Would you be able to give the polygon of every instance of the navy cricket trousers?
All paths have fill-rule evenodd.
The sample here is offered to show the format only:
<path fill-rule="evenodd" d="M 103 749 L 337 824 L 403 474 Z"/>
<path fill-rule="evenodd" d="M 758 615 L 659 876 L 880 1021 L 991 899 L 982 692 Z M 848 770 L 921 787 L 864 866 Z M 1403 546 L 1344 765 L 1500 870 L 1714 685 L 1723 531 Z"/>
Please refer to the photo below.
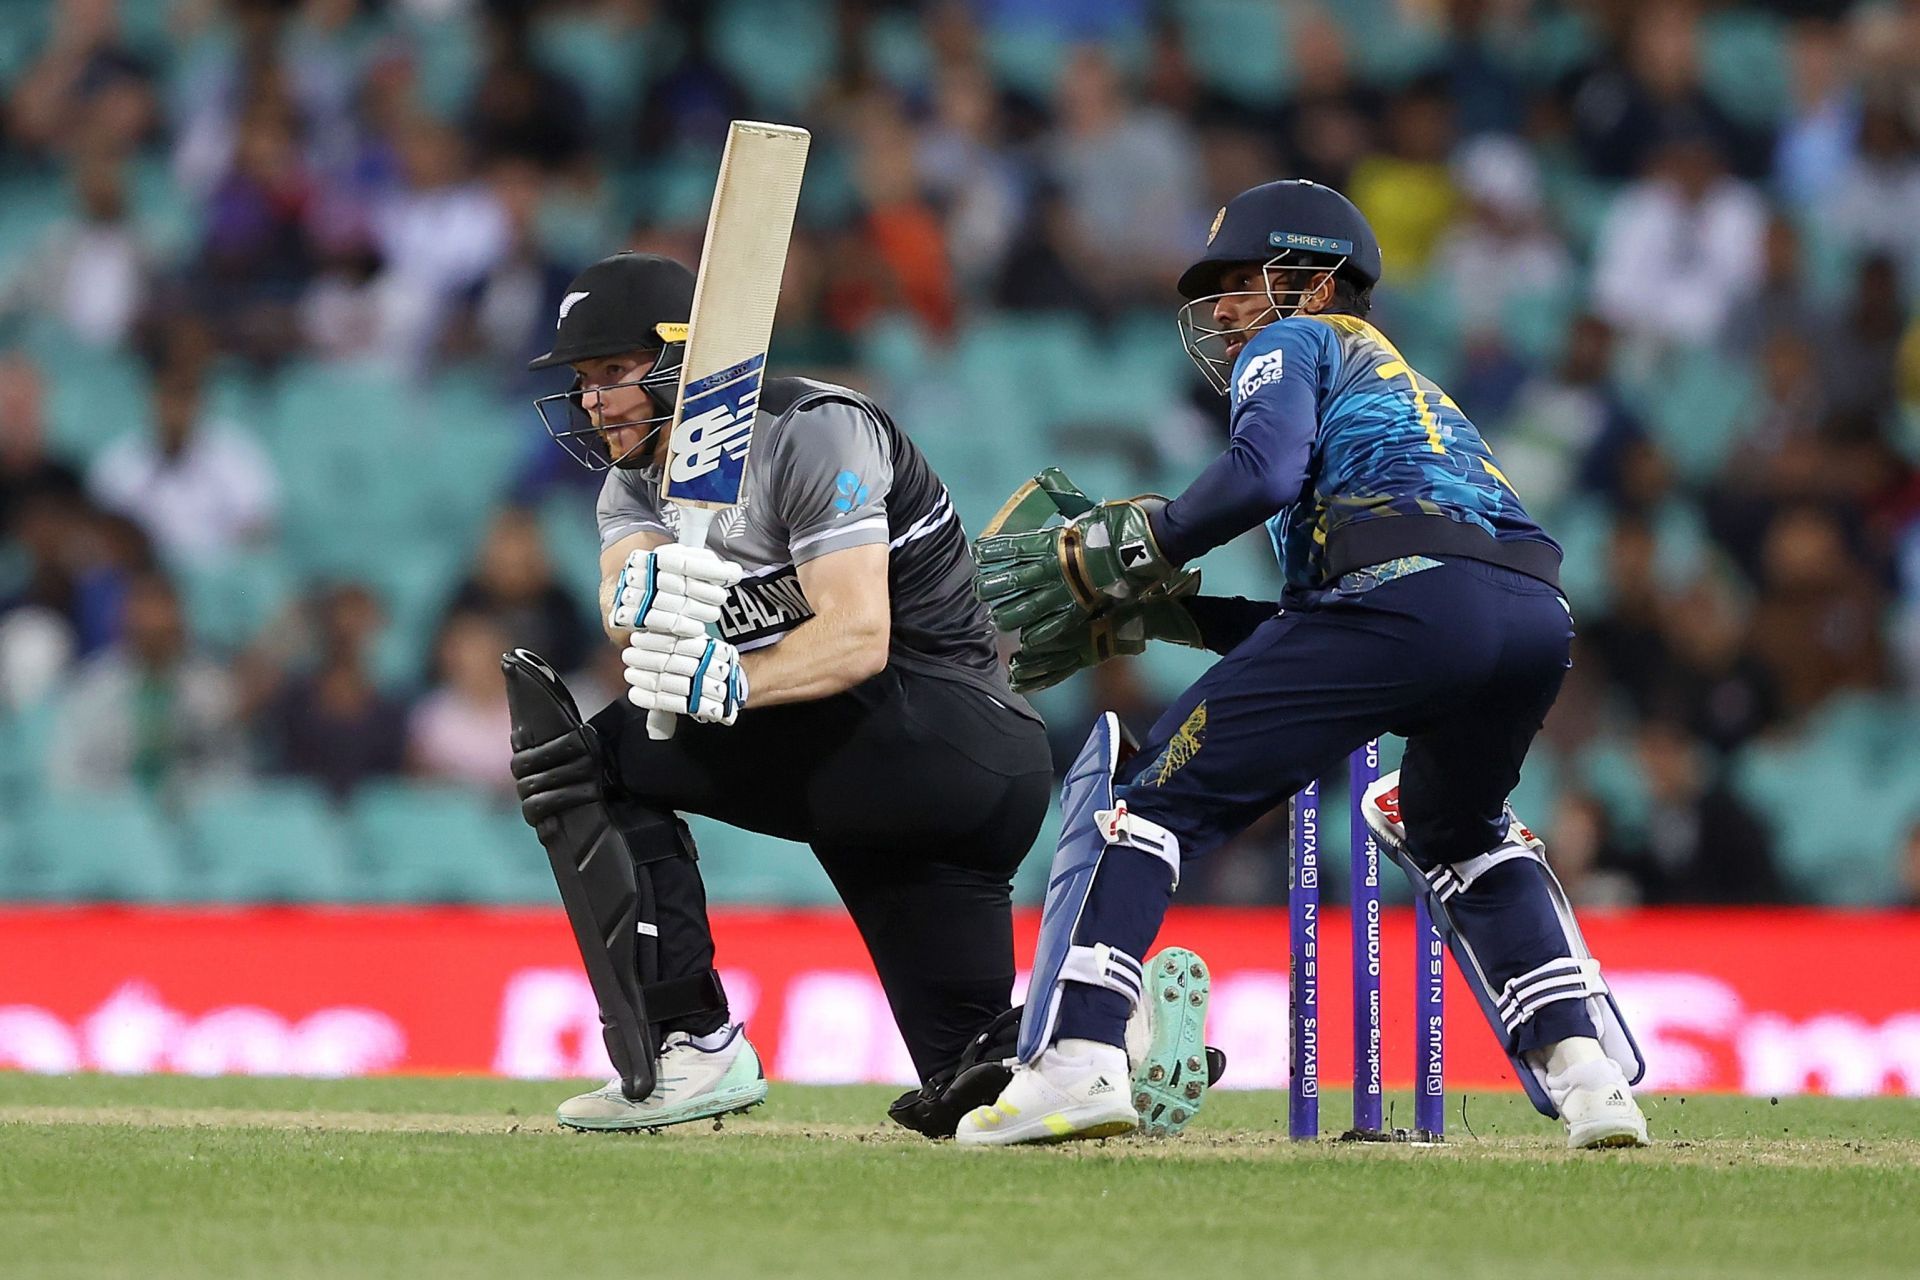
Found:
<path fill-rule="evenodd" d="M 1368 739 L 1392 732 L 1407 739 L 1401 774 L 1401 803 L 1411 849 L 1422 864 L 1461 861 L 1491 850 L 1505 839 L 1503 806 L 1570 664 L 1571 613 L 1555 587 L 1513 571 L 1477 561 L 1454 560 L 1355 592 L 1330 590 L 1263 623 L 1170 706 L 1128 768 L 1122 793 L 1130 810 L 1177 834 L 1183 858 L 1202 857 L 1316 778 L 1327 775 Z"/>
<path fill-rule="evenodd" d="M 1323 591 L 1263 623 L 1174 702 L 1123 771 L 1118 792 L 1130 810 L 1177 835 L 1183 861 L 1206 855 L 1313 780 L 1327 775 L 1365 741 L 1389 732 L 1406 737 L 1399 796 L 1411 854 L 1424 867 L 1478 857 L 1505 840 L 1504 805 L 1570 664 L 1572 617 L 1557 588 L 1483 561 L 1452 560 L 1360 589 Z M 1455 924 L 1480 947 L 1496 985 L 1566 951 L 1540 867 L 1514 863 L 1496 869 L 1481 892 L 1455 900 Z M 1158 932 L 1172 893 L 1163 864 L 1149 856 L 1115 857 L 1111 850 L 1090 890 L 1079 933 L 1142 957 Z M 1117 1042 L 1126 1003 L 1110 992 L 1070 982 L 1062 1003 L 1057 1035 Z M 1508 1048 L 1520 1051 L 1570 1035 L 1594 1034 L 1581 1005 L 1560 1002 L 1526 1025 Z M 1367 583 L 1372 575 L 1363 570 L 1341 581 Z"/>

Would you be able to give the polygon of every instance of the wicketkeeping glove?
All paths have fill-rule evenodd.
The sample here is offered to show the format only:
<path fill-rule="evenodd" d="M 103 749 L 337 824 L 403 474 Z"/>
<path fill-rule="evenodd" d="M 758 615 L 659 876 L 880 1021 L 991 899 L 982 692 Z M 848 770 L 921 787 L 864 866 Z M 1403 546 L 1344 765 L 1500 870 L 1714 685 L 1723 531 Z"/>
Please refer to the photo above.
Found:
<path fill-rule="evenodd" d="M 1082 669 L 1093 667 L 1114 657 L 1143 653 L 1149 641 L 1158 640 L 1194 647 L 1203 647 L 1199 628 L 1175 595 L 1158 589 L 1144 602 L 1111 606 L 1099 614 L 1081 619 L 1078 625 L 1043 641 L 1032 641 L 1023 631 L 1020 646 L 1010 660 L 1010 681 L 1013 691 L 1024 694 L 1050 687 Z M 1185 573 L 1174 579 L 1179 598 L 1195 593 L 1200 582 L 1197 573 Z"/>
<path fill-rule="evenodd" d="M 668 544 L 649 551 L 637 551 L 630 555 L 618 578 L 609 616 L 610 626 L 620 629 L 636 628 L 668 635 L 703 638 L 710 623 L 718 622 L 728 592 L 742 577 L 743 567 L 706 548 Z"/>
<path fill-rule="evenodd" d="M 1147 592 L 1164 585 L 1178 572 L 1162 553 L 1152 533 L 1149 516 L 1167 501 L 1156 495 L 1094 504 L 1056 468 L 1043 473 L 1016 492 L 975 543 L 975 590 L 1000 630 L 1021 632 L 1023 640 L 1043 645 L 1070 634 L 1083 620 L 1116 603 L 1138 603 Z M 1066 523 L 1042 527 L 1054 514 Z"/>
<path fill-rule="evenodd" d="M 643 710 L 662 710 L 704 722 L 731 725 L 749 698 L 748 680 L 737 650 L 731 643 L 704 634 L 696 637 L 666 635 L 649 631 L 634 631 L 622 655 L 629 702 Z"/>

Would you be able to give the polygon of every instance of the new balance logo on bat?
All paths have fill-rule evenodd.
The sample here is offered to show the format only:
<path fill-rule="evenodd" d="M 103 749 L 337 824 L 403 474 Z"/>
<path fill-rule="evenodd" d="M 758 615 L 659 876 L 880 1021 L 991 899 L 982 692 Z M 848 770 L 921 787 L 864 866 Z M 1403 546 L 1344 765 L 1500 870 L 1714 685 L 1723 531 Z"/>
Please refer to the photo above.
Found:
<path fill-rule="evenodd" d="M 731 504 L 737 499 L 760 393 L 765 356 L 760 354 L 740 364 L 693 382 L 686 390 L 682 418 L 671 434 L 669 478 L 673 498 Z"/>

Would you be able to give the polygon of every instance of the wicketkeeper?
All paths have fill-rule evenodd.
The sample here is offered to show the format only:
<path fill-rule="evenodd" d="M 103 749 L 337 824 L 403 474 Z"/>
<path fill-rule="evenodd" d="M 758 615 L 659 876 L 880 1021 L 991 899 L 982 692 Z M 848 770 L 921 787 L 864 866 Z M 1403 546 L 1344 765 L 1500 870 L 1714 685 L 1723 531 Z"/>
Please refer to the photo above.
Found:
<path fill-rule="evenodd" d="M 1209 852 L 1371 739 L 1390 732 L 1406 737 L 1404 764 L 1365 795 L 1367 822 L 1416 882 L 1536 1107 L 1566 1121 L 1571 1146 L 1644 1144 L 1648 1130 L 1629 1088 L 1645 1067 L 1539 844 L 1506 804 L 1569 663 L 1573 619 L 1559 587 L 1560 549 L 1530 518 L 1471 421 L 1442 389 L 1416 372 L 1366 316 L 1383 261 L 1372 228 L 1345 196 L 1306 180 L 1252 187 L 1219 211 L 1202 257 L 1180 278 L 1184 346 L 1232 407 L 1232 443 L 1178 498 L 1092 502 L 1054 472 L 1016 495 L 1003 526 L 979 541 L 980 591 L 1001 626 L 1022 632 L 1016 683 L 1037 686 L 1155 638 L 1207 646 L 1224 656 L 1168 709 L 1138 753 L 1129 753 L 1110 714 L 1097 723 L 1063 788 L 1063 826 L 1017 1047 L 1023 1065 L 996 1104 L 969 1112 L 957 1134 L 963 1143 L 994 1145 L 1106 1134 L 1129 1123 L 1127 1101 L 1097 1087 L 1121 1060 L 1134 960 L 1153 942 L 1185 862 Z M 1265 524 L 1287 582 L 1279 604 L 1195 597 L 1191 560 Z"/>
<path fill-rule="evenodd" d="M 686 812 L 810 845 L 860 928 L 923 1086 L 894 1105 L 896 1120 L 934 1136 L 948 1136 L 969 1105 L 993 1097 L 1007 1078 L 1012 1036 L 1011 878 L 1042 822 L 1051 787 L 1050 757 L 1039 718 L 1006 684 L 985 610 L 973 596 L 967 539 L 945 488 L 914 445 L 873 401 L 847 388 L 799 378 L 769 378 L 761 390 L 744 490 L 698 548 L 674 544 L 678 510 L 659 496 L 695 282 L 686 266 L 658 256 L 622 253 L 591 266 L 569 286 L 552 348 L 529 367 L 571 366 L 574 386 L 537 404 L 555 441 L 606 478 L 598 505 L 603 618 L 622 651 L 628 693 L 584 724 L 562 684 L 536 656 L 519 651 L 504 658 L 514 719 L 514 769 L 525 814 L 547 848 L 597 1000 L 617 1078 L 559 1106 L 560 1123 L 582 1129 L 653 1128 L 741 1110 L 766 1097 L 761 1062 L 728 1011 Z M 1199 1052 L 1198 1030 L 1174 1019 L 1140 1052 L 1164 1063 Z M 680 716 L 677 734 L 655 741 L 644 725 L 653 708 Z"/>

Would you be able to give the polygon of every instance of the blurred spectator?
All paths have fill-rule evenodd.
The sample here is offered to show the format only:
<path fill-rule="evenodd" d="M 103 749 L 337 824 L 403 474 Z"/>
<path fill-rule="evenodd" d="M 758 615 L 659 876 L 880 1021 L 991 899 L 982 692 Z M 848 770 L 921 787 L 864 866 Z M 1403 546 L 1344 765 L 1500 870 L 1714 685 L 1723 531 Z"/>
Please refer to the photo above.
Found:
<path fill-rule="evenodd" d="M 0 356 L 0 539 L 9 535 L 14 515 L 30 497 L 69 500 L 81 498 L 80 476 L 73 468 L 50 452 L 46 439 L 45 388 L 38 366 L 26 354 L 16 351 Z"/>
<path fill-rule="evenodd" d="M 1056 126 L 1042 143 L 1045 161 L 1078 241 L 1103 264 L 1095 280 L 1109 299 L 1116 302 L 1165 298 L 1169 283 L 1203 237 L 1205 223 L 1198 209 L 1202 180 L 1193 144 L 1182 124 L 1162 111 L 1135 105 L 1107 55 L 1095 46 L 1076 48 L 1060 76 L 1055 102 Z"/>
<path fill-rule="evenodd" d="M 407 753 L 412 771 L 418 776 L 505 793 L 512 791 L 510 723 L 499 660 L 512 641 L 500 625 L 482 613 L 454 613 L 443 625 L 437 646 L 437 682 L 412 709 L 408 722 Z"/>
<path fill-rule="evenodd" d="M 1667 657 L 1650 701 L 1706 745 L 1723 754 L 1736 749 L 1775 721 L 1779 708 L 1771 675 L 1748 647 L 1749 627 L 1746 608 L 1727 581 L 1711 573 L 1701 575 L 1673 596 L 1667 606 L 1663 636 Z"/>
<path fill-rule="evenodd" d="M 1852 164 L 1860 120 L 1858 97 L 1848 79 L 1846 34 L 1838 22 L 1815 20 L 1795 23 L 1788 40 L 1791 104 L 1775 146 L 1774 177 L 1776 186 L 1784 200 L 1801 209 L 1814 208 L 1840 183 Z"/>
<path fill-rule="evenodd" d="M 1461 148 L 1453 164 L 1454 183 L 1465 202 L 1464 216 L 1453 221 L 1436 246 L 1435 265 L 1455 323 L 1468 334 L 1500 332 L 1512 302 L 1556 294 L 1570 284 L 1573 265 L 1564 243 L 1547 225 L 1538 167 L 1529 150 L 1513 139 L 1489 135 L 1473 139 Z"/>
<path fill-rule="evenodd" d="M 76 653 L 92 654 L 116 640 L 122 629 L 124 597 L 134 579 L 155 569 L 155 555 L 143 529 L 124 517 L 101 512 L 85 499 L 52 491 L 28 493 L 17 505 L 10 528 L 13 545 L 24 557 L 18 576 L 0 598 L 0 615 L 21 608 L 41 610 L 60 619 L 70 634 Z"/>
<path fill-rule="evenodd" d="M 1749 354 L 1781 330 L 1819 334 L 1825 333 L 1824 311 L 1806 282 L 1801 234 L 1792 219 L 1777 212 L 1768 221 L 1762 244 L 1760 274 L 1751 302 L 1732 316 L 1724 337 L 1730 349 Z"/>
<path fill-rule="evenodd" d="M 1461 130 L 1468 134 L 1517 132 L 1524 120 L 1526 87 L 1510 30 L 1501 30 L 1500 16 L 1511 22 L 1513 5 L 1502 5 L 1496 0 L 1441 0 L 1439 7 L 1446 13 L 1444 43 L 1439 56 L 1447 98 L 1453 103 Z M 1503 7 L 1510 12 L 1498 16 L 1495 11 Z"/>
<path fill-rule="evenodd" d="M 456 589 L 442 628 L 451 629 L 462 616 L 484 616 L 506 636 L 506 648 L 525 647 L 537 652 L 559 671 L 570 672 L 584 663 L 603 633 L 589 622 L 579 602 L 556 580 L 537 517 L 526 508 L 510 507 L 500 512 L 489 529 L 474 572 Z"/>
<path fill-rule="evenodd" d="M 920 133 L 916 158 L 918 177 L 942 214 L 947 248 L 961 293 L 977 297 L 990 286 L 1019 226 L 1024 193 L 1021 174 L 1004 144 L 997 91 L 983 69 L 972 65 L 942 67 L 934 86 L 934 117 Z"/>
<path fill-rule="evenodd" d="M 1900 892 L 1896 905 L 1913 910 L 1920 910 L 1920 824 L 1916 824 L 1908 833 L 1900 851 Z"/>
<path fill-rule="evenodd" d="M 1656 342 L 1700 346 L 1719 339 L 1733 313 L 1751 299 L 1761 272 L 1765 209 L 1753 189 L 1729 175 L 1712 139 L 1699 131 L 1673 134 L 1654 152 L 1641 179 L 1625 188 L 1616 198 L 1600 230 L 1593 271 L 1595 308 L 1624 333 Z"/>
<path fill-rule="evenodd" d="M 234 687 L 227 669 L 191 648 L 179 600 L 165 576 L 147 572 L 133 579 L 125 596 L 123 629 L 119 641 L 81 665 L 60 705 L 48 762 L 49 781 L 64 790 L 134 786 L 158 792 L 242 770 L 245 744 L 237 719 Z"/>
<path fill-rule="evenodd" d="M 0 314 L 20 318 L 54 317 L 62 327 L 65 335 L 93 347 L 112 347 L 126 340 L 147 294 L 151 261 L 142 237 L 127 213 L 124 165 L 118 157 L 96 150 L 79 159 L 73 172 L 79 213 L 55 222 L 0 291 Z"/>
<path fill-rule="evenodd" d="M 865 380 L 866 374 L 856 366 L 856 351 L 850 331 L 835 322 L 829 311 L 833 256 L 817 236 L 799 229 L 790 243 L 776 315 L 769 363 L 782 374 L 795 374 L 858 386 Z"/>
<path fill-rule="evenodd" d="M 128 436 L 107 447 L 94 462 L 88 476 L 89 489 L 102 506 L 140 522 L 164 553 L 183 562 L 208 563 L 270 535 L 279 506 L 279 480 L 265 452 L 241 428 L 206 417 L 202 373 L 192 361 L 177 360 L 157 371 L 154 388 L 152 437 Z"/>
<path fill-rule="evenodd" d="M 1830 413 L 1880 419 L 1890 414 L 1897 400 L 1897 363 L 1906 320 L 1899 270 L 1892 258 L 1881 253 L 1866 258 L 1859 266 L 1853 292 L 1847 300 L 1829 340 L 1821 345 L 1824 405 Z"/>
<path fill-rule="evenodd" d="M 58 0 L 52 5 L 49 37 L 34 61 L 14 83 L 7 112 L 7 130 L 14 144 L 30 151 L 57 152 L 84 142 L 124 152 L 147 136 L 157 115 L 149 67 L 127 45 L 119 28 L 119 0 Z"/>
<path fill-rule="evenodd" d="M 539 237 L 540 208 L 545 185 L 539 168 L 523 160 L 495 165 L 489 185 L 507 219 L 509 241 L 499 258 L 459 297 L 443 345 L 448 354 L 476 358 L 500 375 L 506 395 L 529 399 L 546 389 L 553 376 L 528 373 L 524 366 L 531 356 L 547 349 L 559 307 L 575 271 L 546 252 Z"/>
<path fill-rule="evenodd" d="M 1612 379 L 1613 331 L 1604 319 L 1585 313 L 1571 323 L 1558 369 L 1535 379 L 1518 394 L 1505 431 L 1493 433 L 1501 465 L 1521 493 L 1548 505 L 1569 492 L 1586 492 L 1616 502 L 1621 496 L 1621 470 L 1628 449 L 1643 438 L 1643 427 Z"/>
<path fill-rule="evenodd" d="M 1319 5 L 1292 7 L 1288 36 L 1297 82 L 1277 121 L 1276 132 L 1284 140 L 1290 174 L 1347 189 L 1355 166 L 1371 150 L 1382 109 L 1382 94 L 1353 77 L 1344 34 L 1339 24 Z"/>
<path fill-rule="evenodd" d="M 1589 793 L 1578 791 L 1563 794 L 1551 819 L 1552 827 L 1544 830 L 1549 860 L 1573 905 L 1579 910 L 1636 906 L 1641 895 L 1632 877 L 1620 869 L 1626 858 L 1615 836 L 1607 808 Z"/>
<path fill-rule="evenodd" d="M 1701 86 L 1699 63 L 1699 6 L 1687 0 L 1653 5 L 1621 4 L 1598 6 L 1601 18 L 1609 24 L 1610 48 L 1597 63 L 1575 74 L 1565 85 L 1574 134 L 1585 167 L 1601 178 L 1625 179 L 1643 173 L 1663 140 L 1681 131 L 1697 137 L 1744 175 L 1757 176 L 1763 160 L 1746 135 Z"/>
<path fill-rule="evenodd" d="M 347 584 L 320 593 L 306 606 L 317 651 L 312 669 L 282 676 L 255 718 L 266 770 L 312 779 L 342 802 L 365 780 L 399 774 L 404 769 L 407 734 L 406 703 L 380 689 L 369 668 L 369 653 L 385 621 L 378 599 L 363 585 Z"/>
<path fill-rule="evenodd" d="M 473 178 L 462 139 L 447 126 L 421 116 L 406 123 L 398 140 L 404 185 L 375 205 L 372 226 L 383 269 L 378 281 L 383 349 L 405 369 L 423 368 L 459 295 L 482 281 L 510 248 L 511 229 L 505 208 L 494 192 Z"/>
<path fill-rule="evenodd" d="M 918 187 L 913 131 L 895 104 L 877 98 L 860 117 L 855 174 L 862 210 L 858 225 L 849 234 L 844 267 L 827 304 L 836 324 L 848 328 L 858 327 L 883 312 L 908 312 L 929 332 L 945 335 L 954 323 L 957 307 L 941 221 Z"/>
<path fill-rule="evenodd" d="M 1836 244 L 1862 254 L 1887 254 L 1909 270 L 1920 264 L 1920 153 L 1914 130 L 1897 101 L 1883 95 L 1867 101 L 1861 116 L 1858 153 L 1818 207 L 1822 232 Z"/>
<path fill-rule="evenodd" d="M 199 311 L 219 325 L 223 346 L 267 365 L 289 356 L 298 343 L 297 304 L 315 265 L 307 227 L 315 189 L 302 157 L 292 105 L 270 89 L 248 104 L 240 121 L 232 164 L 210 195 L 205 217 L 206 235 L 188 284 Z"/>
<path fill-rule="evenodd" d="M 1636 737 L 1636 756 L 1650 801 L 1642 847 L 1622 853 L 1619 867 L 1634 878 L 1644 904 L 1778 902 L 1785 896 L 1772 856 L 1772 843 L 1767 829 L 1717 776 L 1681 727 L 1657 719 L 1644 723 Z"/>
<path fill-rule="evenodd" d="M 1386 115 L 1386 149 L 1369 156 L 1354 167 L 1349 196 L 1364 209 L 1378 236 L 1384 261 L 1391 262 L 1396 286 L 1414 285 L 1426 273 L 1431 255 L 1456 213 L 1460 198 L 1447 162 L 1453 143 L 1452 108 L 1440 80 L 1420 80 L 1390 100 Z"/>
<path fill-rule="evenodd" d="M 1754 616 L 1754 650 L 1777 686 L 1784 711 L 1796 716 L 1844 689 L 1867 690 L 1885 687 L 1888 668 L 1882 624 L 1885 602 L 1880 587 L 1858 561 L 1833 515 L 1817 508 L 1802 505 L 1779 513 L 1763 546 L 1761 594 Z"/>
<path fill-rule="evenodd" d="M 537 66 L 529 57 L 532 44 L 527 11 L 494 9 L 485 20 L 486 59 L 470 104 L 466 130 L 480 163 L 518 159 L 551 171 L 576 163 L 585 154 L 589 119 L 586 100 L 571 84 Z"/>
<path fill-rule="evenodd" d="M 1658 546 L 1653 528 L 1643 516 L 1623 516 L 1614 523 L 1607 546 L 1607 610 L 1596 620 L 1584 620 L 1576 643 L 1581 654 L 1591 654 L 1600 663 L 1612 683 L 1630 698 L 1632 705 L 1643 713 L 1651 704 L 1667 659 L 1664 631 L 1666 604 L 1661 593 L 1656 561 Z"/>

